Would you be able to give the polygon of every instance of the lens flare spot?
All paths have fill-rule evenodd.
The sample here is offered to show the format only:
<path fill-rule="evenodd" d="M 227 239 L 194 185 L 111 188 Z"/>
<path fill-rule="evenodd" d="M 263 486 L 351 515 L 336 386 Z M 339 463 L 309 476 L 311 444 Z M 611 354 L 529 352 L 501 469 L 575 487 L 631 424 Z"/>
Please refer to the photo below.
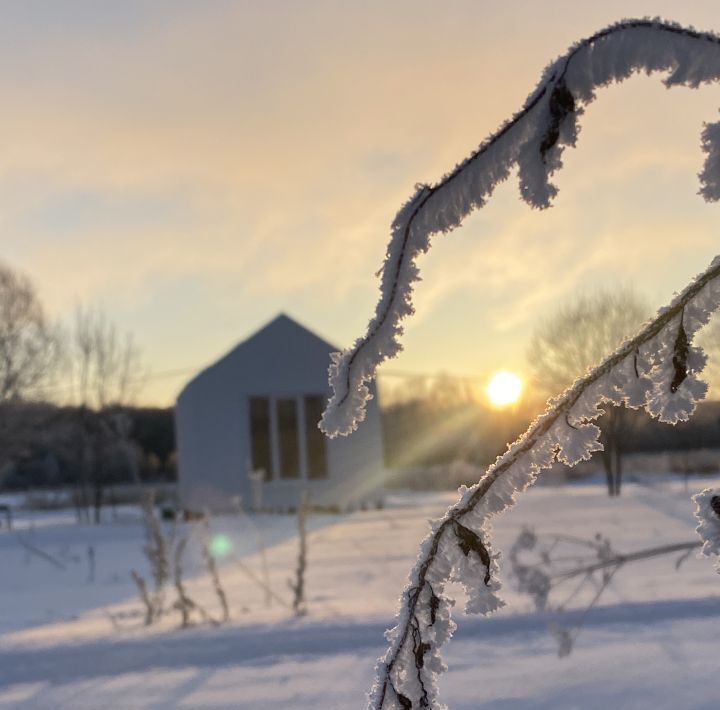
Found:
<path fill-rule="evenodd" d="M 209 544 L 209 549 L 214 556 L 222 558 L 228 555 L 232 551 L 233 545 L 229 537 L 223 534 L 216 534 L 211 537 Z"/>

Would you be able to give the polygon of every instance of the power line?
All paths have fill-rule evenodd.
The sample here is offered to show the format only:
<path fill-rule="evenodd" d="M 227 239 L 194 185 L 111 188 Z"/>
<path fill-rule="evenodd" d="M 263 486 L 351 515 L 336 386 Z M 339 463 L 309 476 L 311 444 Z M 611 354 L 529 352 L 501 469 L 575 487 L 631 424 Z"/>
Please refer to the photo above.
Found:
<path fill-rule="evenodd" d="M 448 379 L 462 381 L 484 381 L 486 378 L 480 375 L 470 375 L 449 373 L 445 371 L 432 372 L 423 372 L 404 370 L 385 370 L 377 374 L 378 379 L 387 377 L 409 379 Z M 201 371 L 205 366 L 196 367 L 186 366 L 187 367 L 176 368 L 135 375 L 129 379 L 135 381 L 168 379 L 184 375 L 189 375 Z M 56 389 L 61 386 L 51 385 L 41 389 Z M 70 387 L 63 384 L 63 388 Z"/>
<path fill-rule="evenodd" d="M 448 373 L 444 371 L 440 371 L 433 373 L 428 373 L 399 370 L 386 370 L 378 373 L 378 378 L 389 377 L 394 377 L 408 379 L 448 379 L 457 381 L 476 382 L 478 381 L 483 382 L 488 378 L 480 375 L 469 375 Z"/>
<path fill-rule="evenodd" d="M 194 367 L 185 367 L 140 374 L 136 374 L 129 377 L 128 380 L 135 383 L 151 380 L 168 379 L 197 372 L 202 368 Z M 32 391 L 36 393 L 71 391 L 76 386 L 68 382 L 67 384 L 54 384 L 37 386 Z"/>
<path fill-rule="evenodd" d="M 377 373 L 377 379 L 404 379 L 409 380 L 416 379 L 420 380 L 425 379 L 435 380 L 444 379 L 462 382 L 483 382 L 488 378 L 478 375 L 456 374 L 441 371 L 432 373 L 406 370 L 386 370 Z M 134 383 L 141 383 L 168 379 L 195 374 L 203 370 L 207 365 L 200 366 L 188 366 L 144 373 L 139 373 L 127 378 Z M 69 383 L 65 384 L 51 384 L 34 387 L 33 391 L 36 395 L 69 392 L 74 389 L 74 384 Z"/>

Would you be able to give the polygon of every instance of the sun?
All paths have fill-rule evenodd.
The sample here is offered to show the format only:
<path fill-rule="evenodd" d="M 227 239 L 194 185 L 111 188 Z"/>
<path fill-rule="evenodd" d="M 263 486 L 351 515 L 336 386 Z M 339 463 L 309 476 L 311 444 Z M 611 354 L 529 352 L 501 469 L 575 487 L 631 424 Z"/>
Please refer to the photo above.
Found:
<path fill-rule="evenodd" d="M 486 391 L 488 397 L 491 403 L 497 407 L 504 407 L 516 403 L 520 398 L 523 388 L 523 383 L 519 376 L 509 371 L 499 371 L 493 375 L 487 386 Z"/>

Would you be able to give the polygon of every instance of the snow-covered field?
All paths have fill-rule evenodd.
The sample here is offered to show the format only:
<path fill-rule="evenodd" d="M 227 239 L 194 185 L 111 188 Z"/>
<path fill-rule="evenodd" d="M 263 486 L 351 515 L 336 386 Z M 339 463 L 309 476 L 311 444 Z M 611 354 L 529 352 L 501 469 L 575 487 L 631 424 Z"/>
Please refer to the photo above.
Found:
<path fill-rule="evenodd" d="M 362 709 L 376 658 L 384 648 L 383 633 L 396 610 L 396 601 L 430 517 L 439 515 L 455 494 L 392 494 L 386 510 L 311 516 L 307 578 L 308 614 L 299 620 L 292 617 L 288 584 L 295 565 L 297 541 L 293 516 L 222 517 L 212 520 L 212 531 L 231 540 L 219 570 L 232 607 L 232 623 L 218 627 L 202 625 L 179 631 L 177 612 L 170 612 L 158 627 L 142 627 L 142 610 L 129 574 L 133 568 L 147 574 L 142 552 L 143 534 L 137 511 L 126 509 L 101 527 L 77 525 L 70 512 L 20 513 L 14 532 L 0 531 L 0 708 L 47 709 L 177 708 Z M 590 589 L 573 600 L 574 610 L 560 617 L 549 612 L 536 614 L 529 599 L 506 585 L 504 596 L 509 606 L 489 620 L 458 615 L 459 630 L 444 652 L 450 667 L 442 682 L 443 697 L 453 709 L 510 708 L 717 708 L 717 630 L 720 619 L 720 580 L 709 561 L 692 556 L 676 572 L 675 557 L 661 557 L 633 564 L 619 572 L 595 609 L 588 614 L 572 655 L 560 660 L 547 623 L 576 619 L 594 592 Z M 607 498 L 602 485 L 538 486 L 524 494 L 517 507 L 496 522 L 495 548 L 507 550 L 524 523 L 541 535 L 564 533 L 588 538 L 600 530 L 621 552 L 694 539 L 691 503 L 680 482 L 665 481 L 650 485 L 629 484 L 619 500 Z M 194 531 L 187 562 L 189 594 L 216 614 L 218 606 L 198 552 L 199 529 Z M 264 539 L 270 582 L 277 597 L 268 607 L 264 590 L 250 578 L 264 576 L 257 537 Z M 96 566 L 94 582 L 89 578 L 88 545 L 94 547 Z M 27 549 L 27 544 L 52 556 L 62 567 Z M 710 484 L 691 481 L 691 492 Z M 181 532 L 192 532 L 193 524 L 184 524 Z"/>

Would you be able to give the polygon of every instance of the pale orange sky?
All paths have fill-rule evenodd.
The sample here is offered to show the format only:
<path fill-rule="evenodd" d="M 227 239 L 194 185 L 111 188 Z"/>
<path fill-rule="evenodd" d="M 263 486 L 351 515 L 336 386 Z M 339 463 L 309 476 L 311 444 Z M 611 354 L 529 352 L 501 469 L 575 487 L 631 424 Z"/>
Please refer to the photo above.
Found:
<path fill-rule="evenodd" d="M 390 221 L 417 182 L 434 182 L 522 104 L 546 64 L 577 39 L 623 16 L 659 15 L 704 29 L 720 31 L 718 2 L 661 2 L 219 2 L 41 2 L 1 3 L 0 222 L 4 246 L 0 258 L 31 275 L 53 316 L 67 318 L 78 301 L 102 306 L 121 328 L 134 332 L 150 372 L 203 367 L 282 310 L 344 347 L 363 331 L 378 295 L 375 272 L 383 259 Z M 718 120 L 720 88 L 666 90 L 657 77 L 635 79 L 602 92 L 585 114 L 578 149 L 566 151 L 555 208 L 539 214 L 520 201 L 514 177 L 460 231 L 438 238 L 422 263 L 424 281 L 416 292 L 417 315 L 406 323 L 405 353 L 388 368 L 426 372 L 486 373 L 499 369 L 524 369 L 524 351 L 536 320 L 578 292 L 604 285 L 633 283 L 657 307 L 720 252 L 720 204 L 707 205 L 697 196 L 702 122 Z M 188 376 L 149 379 L 142 400 L 148 403 L 170 404 Z"/>

